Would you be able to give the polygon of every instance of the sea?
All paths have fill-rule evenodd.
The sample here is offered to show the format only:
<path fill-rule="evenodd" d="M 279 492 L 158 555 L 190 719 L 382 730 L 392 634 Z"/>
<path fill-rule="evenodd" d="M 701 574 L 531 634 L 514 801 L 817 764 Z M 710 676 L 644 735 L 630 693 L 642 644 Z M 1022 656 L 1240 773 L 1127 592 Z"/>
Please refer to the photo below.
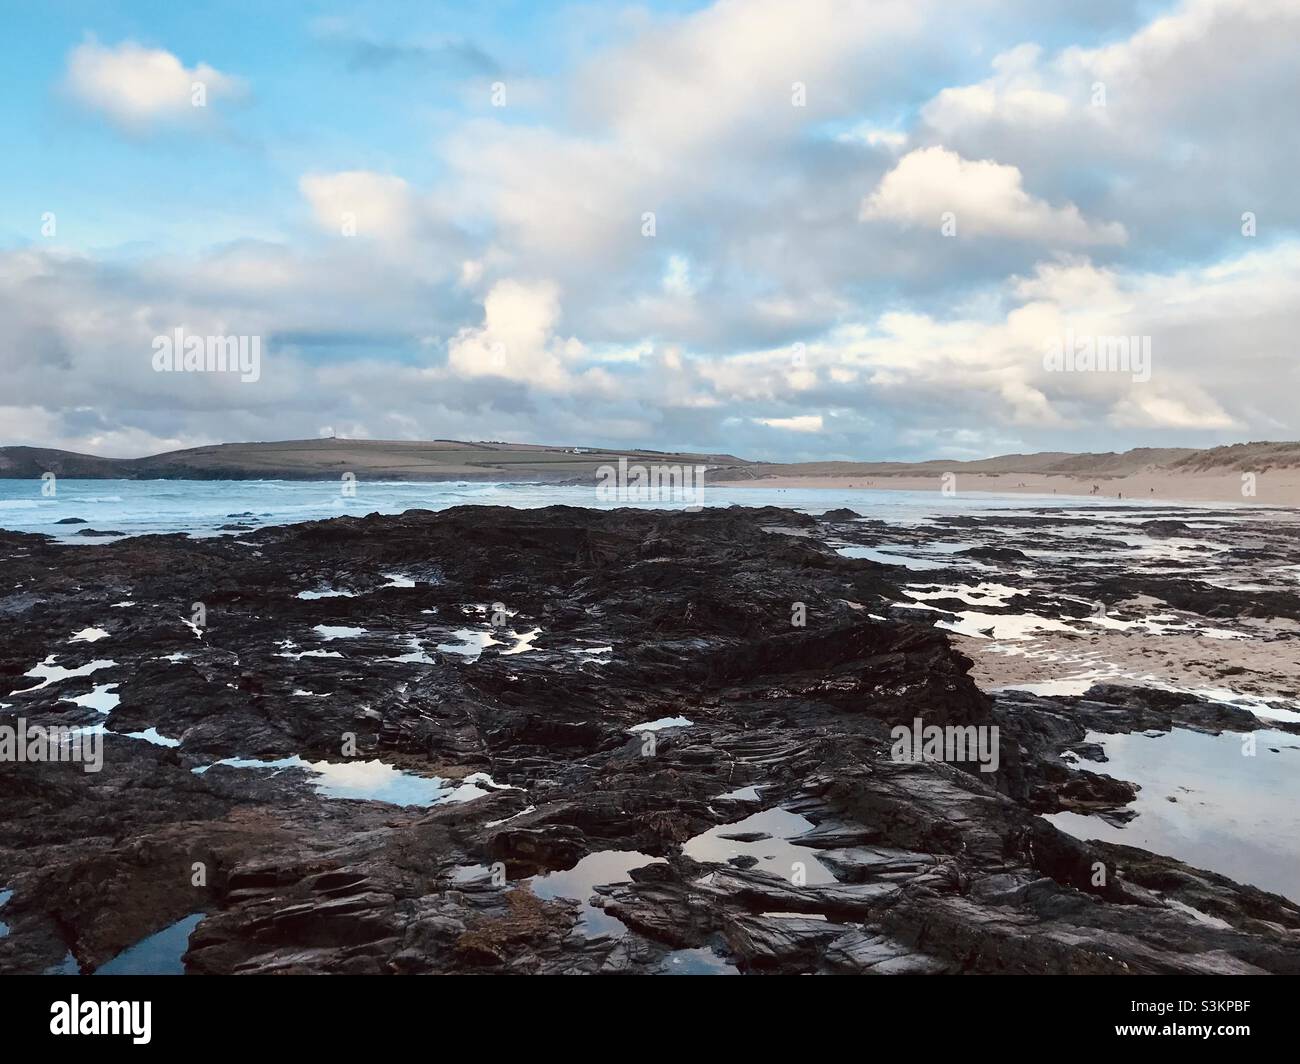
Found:
<path fill-rule="evenodd" d="M 235 480 L 85 480 L 60 478 L 51 485 L 41 480 L 0 480 L 0 529 L 45 533 L 72 544 L 102 543 L 112 538 L 77 536 L 83 528 L 129 535 L 184 533 L 199 537 L 226 534 L 220 526 L 239 523 L 261 527 L 351 515 L 396 514 L 412 509 L 440 510 L 465 504 L 535 508 L 559 504 L 584 507 L 634 506 L 663 509 L 686 508 L 687 502 L 660 501 L 611 503 L 599 499 L 595 487 L 473 482 L 357 482 L 352 495 L 337 481 Z M 697 501 L 706 506 L 779 506 L 813 514 L 847 506 L 865 517 L 905 526 L 931 520 L 936 516 L 995 509 L 1065 508 L 1088 512 L 1115 502 L 1086 496 L 1009 494 L 961 491 L 949 496 L 937 492 L 822 488 L 706 487 Z M 1123 506 L 1159 508 L 1163 504 L 1124 500 Z M 87 523 L 65 523 L 70 518 Z"/>

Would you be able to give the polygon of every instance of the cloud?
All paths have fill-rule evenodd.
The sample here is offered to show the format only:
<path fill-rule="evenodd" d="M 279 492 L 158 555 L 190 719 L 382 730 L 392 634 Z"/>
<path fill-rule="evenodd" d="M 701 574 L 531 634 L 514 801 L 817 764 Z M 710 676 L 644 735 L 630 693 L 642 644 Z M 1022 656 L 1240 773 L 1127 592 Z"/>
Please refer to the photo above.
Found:
<path fill-rule="evenodd" d="M 0 423 L 6 426 L 5 441 L 68 450 L 80 453 L 114 457 L 135 457 L 195 446 L 226 442 L 216 437 L 164 437 L 133 427 L 114 426 L 107 418 L 88 407 L 69 411 L 53 411 L 37 406 L 22 407 L 0 406 Z"/>
<path fill-rule="evenodd" d="M 1193 394 L 1185 399 L 1176 396 L 1141 393 L 1121 399 L 1110 415 L 1110 423 L 1124 427 L 1194 429 L 1240 429 L 1243 424 L 1227 414 L 1206 396 Z"/>
<path fill-rule="evenodd" d="M 926 125 L 940 136 L 951 135 L 970 126 L 994 121 L 1033 129 L 1056 126 L 1092 112 L 1076 108 L 1074 100 L 1042 86 L 1042 79 L 1037 70 L 1043 49 L 1033 44 L 1024 44 L 999 55 L 993 60 L 994 76 L 977 84 L 943 89 L 922 108 L 922 116 Z"/>
<path fill-rule="evenodd" d="M 896 0 L 802 0 L 795 18 L 786 0 L 721 0 L 690 15 L 652 27 L 631 43 L 591 61 L 576 79 L 576 91 L 590 120 L 624 143 L 640 145 L 650 161 L 663 164 L 682 151 L 718 153 L 757 137 L 760 143 L 796 136 L 806 123 L 843 110 L 848 102 L 850 87 L 866 86 L 891 67 L 887 61 L 872 69 L 861 62 L 865 55 L 887 59 L 893 43 L 921 34 L 929 4 Z M 802 106 L 793 104 L 796 84 L 806 89 Z"/>
<path fill-rule="evenodd" d="M 326 135 L 281 114 L 285 145 L 269 168 L 237 175 L 269 180 L 266 235 L 197 252 L 69 254 L 53 241 L 0 249 L 0 373 L 6 384 L 4 433 L 125 448 L 157 442 L 314 435 L 322 424 L 373 437 L 485 437 L 724 450 L 760 458 L 919 457 L 1019 450 L 1224 442 L 1225 437 L 1296 435 L 1294 335 L 1300 324 L 1300 220 L 1288 110 L 1299 95 L 1296 0 L 1189 0 L 1150 20 L 1129 0 L 1078 6 L 1017 0 L 970 9 L 908 0 L 718 0 L 678 15 L 639 11 L 565 37 L 526 99 L 512 74 L 507 108 L 490 108 L 486 93 L 408 92 L 373 132 L 342 112 Z M 121 128 L 144 129 L 187 121 L 192 70 L 170 53 L 88 43 L 69 56 L 68 89 Z M 462 37 L 362 31 L 335 20 L 317 34 L 369 78 L 346 79 L 359 101 L 390 70 L 478 78 Z M 263 376 L 255 387 L 149 371 L 149 339 L 176 326 L 265 337 Z M 1044 370 L 1043 345 L 1065 332 L 1152 338 L 1152 379 Z M 299 211 L 278 199 L 288 172 L 298 178 Z M 1240 232 L 1244 210 L 1258 212 L 1257 241 Z M 940 215 L 956 213 L 957 239 L 940 237 Z"/>
<path fill-rule="evenodd" d="M 869 124 L 864 124 L 838 135 L 837 139 L 845 143 L 859 142 L 874 148 L 884 148 L 895 154 L 907 145 L 908 137 L 906 133 L 896 130 L 879 129 Z"/>
<path fill-rule="evenodd" d="M 353 236 L 393 238 L 414 234 L 418 224 L 419 207 L 406 181 L 399 177 L 366 171 L 347 171 L 328 174 L 307 174 L 300 179 L 299 188 L 311 206 L 319 226 L 332 233 Z"/>
<path fill-rule="evenodd" d="M 569 334 L 560 290 L 549 281 L 495 281 L 476 310 L 480 321 L 438 337 L 411 332 L 394 360 L 373 340 L 350 344 L 359 333 L 376 337 L 425 313 L 418 284 L 398 292 L 403 276 L 316 266 L 286 253 L 248 247 L 199 264 L 172 260 L 104 270 L 85 257 L 34 252 L 0 252 L 0 370 L 7 384 L 4 442 L 57 443 L 126 454 L 221 439 L 313 436 L 324 423 L 376 438 L 454 437 L 695 447 L 763 458 L 956 455 L 1077 444 L 1107 450 L 1161 439 L 1219 442 L 1225 434 L 1286 435 L 1300 378 L 1291 353 L 1300 295 L 1300 240 L 1206 266 L 1167 272 L 1124 272 L 1075 257 L 1050 261 L 1001 285 L 996 300 L 980 297 L 944 312 L 894 311 L 848 320 L 797 351 L 788 346 L 718 355 L 651 341 L 614 347 Z M 150 338 L 178 325 L 192 332 L 264 335 L 261 381 L 248 385 L 200 374 L 156 374 L 150 367 Z M 1050 372 L 1044 366 L 1044 348 L 1068 329 L 1077 335 L 1150 337 L 1153 370 L 1145 383 L 1123 373 Z M 243 286 L 228 286 L 217 303 L 208 281 L 233 254 L 273 263 Z M 312 352 L 299 335 L 340 341 Z M 466 313 L 447 306 L 449 322 Z"/>
<path fill-rule="evenodd" d="M 771 427 L 795 432 L 808 433 L 818 433 L 823 431 L 824 423 L 822 415 L 799 415 L 785 418 L 762 418 L 754 419 L 759 423 Z"/>
<path fill-rule="evenodd" d="M 532 285 L 506 279 L 496 284 L 484 299 L 484 322 L 482 326 L 463 329 L 449 344 L 448 365 L 455 373 L 469 377 L 492 376 L 534 383 L 547 389 L 564 388 L 570 381 L 554 342 L 553 331 L 560 314 L 559 294 L 554 285 L 544 283 Z"/>
<path fill-rule="evenodd" d="M 863 203 L 858 217 L 863 221 L 893 220 L 907 225 L 940 227 L 944 214 L 954 214 L 956 237 L 999 236 L 1054 245 L 1091 244 L 1123 244 L 1127 235 L 1119 223 L 1096 224 L 1086 221 L 1072 203 L 1056 208 L 1028 194 L 1022 186 L 1022 175 L 1016 167 L 985 160 L 971 161 L 938 146 L 909 152 L 884 177 L 876 189 Z"/>
<path fill-rule="evenodd" d="M 346 54 L 348 69 L 355 72 L 373 72 L 400 65 L 460 76 L 494 76 L 502 72 L 498 62 L 482 47 L 468 38 L 456 36 L 397 39 L 381 37 L 355 26 L 349 19 L 334 16 L 313 19 L 309 27 L 314 37 Z"/>
<path fill-rule="evenodd" d="M 501 272 L 551 277 L 568 290 L 590 293 L 569 311 L 579 323 L 599 315 L 630 338 L 664 320 L 660 302 L 628 306 L 626 290 L 660 282 L 660 266 L 671 254 L 711 265 L 708 311 L 675 308 L 676 336 L 695 339 L 725 330 L 728 316 L 759 323 L 753 331 L 798 329 L 801 318 L 825 323 L 834 299 L 816 288 L 821 274 L 854 255 L 843 224 L 854 209 L 862 173 L 825 174 L 823 155 L 809 152 L 809 133 L 825 120 L 855 114 L 857 102 L 881 84 L 904 76 L 905 56 L 937 46 L 923 38 L 925 4 L 895 0 L 806 0 L 795 18 L 785 0 L 721 1 L 686 15 L 653 20 L 627 40 L 586 59 L 553 90 L 562 108 L 547 121 L 520 123 L 511 107 L 499 118 L 468 121 L 448 137 L 441 148 L 449 176 L 437 196 L 493 230 Z M 754 270 L 778 273 L 757 301 L 749 276 Z M 759 234 L 753 225 L 754 211 L 786 221 Z M 587 307 L 617 291 L 617 304 L 609 313 Z M 793 243 L 788 222 L 802 221 L 803 239 Z M 655 236 L 643 236 L 646 214 L 655 214 Z M 795 105 L 795 84 L 803 85 L 805 106 Z M 764 307 L 782 309 L 767 320 Z"/>
<path fill-rule="evenodd" d="M 1238 236 L 1236 221 L 1246 209 L 1268 217 L 1275 233 L 1300 225 L 1300 204 L 1287 181 L 1273 177 L 1294 169 L 1294 139 L 1276 133 L 1288 127 L 1300 84 L 1295 42 L 1300 33 L 1300 4 L 1293 0 L 1183 0 L 1132 32 L 1097 46 L 1068 45 L 1051 52 L 1037 45 L 1019 45 L 997 55 L 985 80 L 941 89 L 923 107 L 912 137 L 917 144 L 941 145 L 968 158 L 992 158 L 1019 167 L 1029 185 L 1049 199 L 1070 198 L 1089 214 L 1122 220 L 1134 254 L 1214 256 Z"/>
<path fill-rule="evenodd" d="M 127 40 L 115 46 L 104 46 L 91 38 L 74 48 L 68 58 L 64 85 L 74 98 L 89 109 L 102 113 L 119 126 L 136 132 L 161 122 L 196 122 L 203 118 L 206 108 L 217 100 L 241 97 L 245 90 L 243 81 L 201 62 L 188 69 L 174 54 L 162 49 L 148 48 Z"/>
<path fill-rule="evenodd" d="M 815 348 L 810 365 L 822 357 L 856 365 L 881 395 L 912 409 L 941 397 L 948 406 L 983 411 L 993 423 L 1081 430 L 1100 422 L 1119 428 L 1208 431 L 1285 425 L 1283 408 L 1259 392 L 1258 380 L 1296 378 L 1297 371 L 1286 363 L 1287 334 L 1296 311 L 1289 304 L 1300 292 L 1300 242 L 1271 249 L 1252 252 L 1230 261 L 1171 273 L 1120 273 L 1080 258 L 1040 264 L 1032 276 L 1009 282 L 1004 297 L 1009 307 L 999 315 L 937 317 L 921 314 L 886 314 L 871 328 L 844 331 L 824 357 Z M 1044 362 L 1044 351 L 1067 336 L 1082 339 L 1115 338 L 1150 346 L 1150 379 L 1127 371 L 1052 371 Z"/>

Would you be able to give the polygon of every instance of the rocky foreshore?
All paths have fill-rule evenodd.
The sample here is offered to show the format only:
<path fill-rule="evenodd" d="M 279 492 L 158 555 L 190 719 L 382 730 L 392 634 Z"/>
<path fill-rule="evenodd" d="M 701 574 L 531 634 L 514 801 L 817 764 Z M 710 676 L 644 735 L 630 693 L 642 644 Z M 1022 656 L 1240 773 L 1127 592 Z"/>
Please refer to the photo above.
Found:
<path fill-rule="evenodd" d="M 1212 733 L 1262 728 L 1251 710 L 1189 695 L 1109 683 L 1070 697 L 981 691 L 966 657 L 928 611 L 970 607 L 937 591 L 920 611 L 900 588 L 915 572 L 837 551 L 844 543 L 878 544 L 883 529 L 846 511 L 818 518 L 775 508 L 697 511 L 467 508 L 298 524 L 200 540 L 174 534 L 71 546 L 40 536 L 0 532 L 0 693 L 0 725 L 104 727 L 101 772 L 78 763 L 0 762 L 0 972 L 94 971 L 140 942 L 188 920 L 175 960 L 189 973 L 671 973 L 1300 973 L 1300 907 L 1282 897 L 1135 847 L 1077 840 L 1040 815 L 1066 811 L 1125 820 L 1137 786 L 1108 776 L 1092 735 L 1186 728 Z M 1136 572 L 1129 590 L 1216 618 L 1295 618 L 1294 595 L 1202 590 L 1176 573 Z M 899 759 L 893 729 L 918 723 L 997 734 L 996 772 L 989 763 Z M 1023 566 L 1013 541 L 968 528 L 983 565 Z M 1112 579 L 1098 571 L 1077 611 Z"/>

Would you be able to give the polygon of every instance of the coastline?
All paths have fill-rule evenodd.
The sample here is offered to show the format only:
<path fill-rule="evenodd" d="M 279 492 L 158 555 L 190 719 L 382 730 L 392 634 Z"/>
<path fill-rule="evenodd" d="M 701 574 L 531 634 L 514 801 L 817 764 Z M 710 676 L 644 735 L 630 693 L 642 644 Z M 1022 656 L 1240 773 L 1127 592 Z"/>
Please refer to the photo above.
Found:
<path fill-rule="evenodd" d="M 1242 495 L 1243 482 L 1241 473 L 1186 474 L 1161 471 L 1109 477 L 1083 477 L 1059 474 L 955 472 L 953 484 L 956 493 L 971 492 L 1078 497 L 1091 501 L 1185 503 L 1213 503 L 1300 508 L 1300 469 L 1284 468 L 1257 474 L 1254 497 Z M 775 475 L 746 480 L 732 479 L 709 481 L 710 486 L 734 488 L 759 487 L 772 489 L 817 488 L 886 491 L 941 491 L 944 483 L 941 475 L 883 475 L 875 472 L 858 475 Z"/>
<path fill-rule="evenodd" d="M 555 486 L 575 489 L 600 482 L 603 469 L 625 462 L 653 468 L 704 467 L 708 483 L 719 487 L 788 489 L 879 490 L 1076 497 L 1097 500 L 1300 508 L 1300 443 L 1248 443 L 1208 449 L 1140 448 L 1116 454 L 1041 452 L 969 460 L 901 462 L 840 461 L 757 462 L 722 453 L 485 442 L 322 439 L 221 444 L 134 458 L 109 458 L 30 446 L 0 447 L 0 480 L 134 480 L 338 482 Z"/>

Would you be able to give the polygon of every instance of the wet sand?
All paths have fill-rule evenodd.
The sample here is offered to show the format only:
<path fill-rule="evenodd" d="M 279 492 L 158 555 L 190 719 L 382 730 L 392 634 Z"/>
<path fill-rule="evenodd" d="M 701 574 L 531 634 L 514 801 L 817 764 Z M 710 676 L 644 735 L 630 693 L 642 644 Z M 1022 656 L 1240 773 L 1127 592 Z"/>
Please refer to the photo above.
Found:
<path fill-rule="evenodd" d="M 845 539 L 877 539 L 875 546 L 841 545 L 840 553 L 903 568 L 909 576 L 900 605 L 921 622 L 929 613 L 973 664 L 972 677 L 986 692 L 1013 687 L 1043 694 L 1082 694 L 1094 682 L 1126 683 L 1197 692 L 1216 699 L 1281 700 L 1292 709 L 1300 709 L 1300 614 L 1294 608 L 1300 588 L 1300 562 L 1292 545 L 1300 536 L 1297 513 L 1262 509 L 1131 509 L 1100 500 L 1082 511 L 1043 511 L 1037 522 L 1031 514 L 981 515 L 970 522 L 963 516 L 906 531 L 877 529 L 864 521 L 858 534 L 851 523 L 841 526 Z M 954 544 L 977 545 L 993 555 L 953 554 Z"/>
<path fill-rule="evenodd" d="M 1014 643 L 952 635 L 952 642 L 973 661 L 972 678 L 986 691 L 1012 687 L 1050 693 L 1082 693 L 1095 681 L 1161 686 L 1203 693 L 1214 691 L 1227 698 L 1246 696 L 1271 700 L 1282 694 L 1300 692 L 1300 663 L 1294 653 L 1300 625 L 1286 619 L 1272 619 L 1238 624 L 1242 638 L 1212 639 L 1199 635 L 1171 633 L 1155 636 L 1137 631 L 1102 631 L 1082 635 L 1049 631 Z"/>

